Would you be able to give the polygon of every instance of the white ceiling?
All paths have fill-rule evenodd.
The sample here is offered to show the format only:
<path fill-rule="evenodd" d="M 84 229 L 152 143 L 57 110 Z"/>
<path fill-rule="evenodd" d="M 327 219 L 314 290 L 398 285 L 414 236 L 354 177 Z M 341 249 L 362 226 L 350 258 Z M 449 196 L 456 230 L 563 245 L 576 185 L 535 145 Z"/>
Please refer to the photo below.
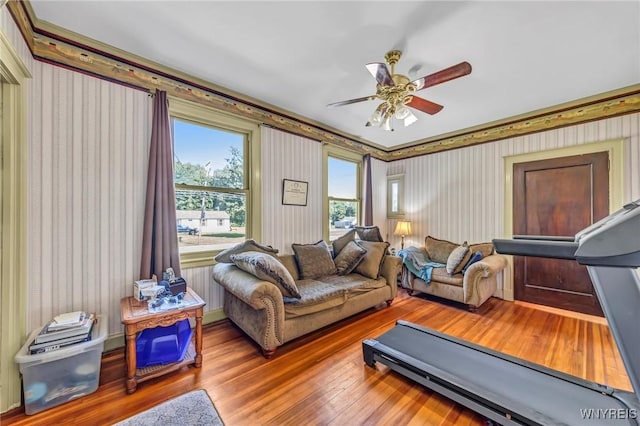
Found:
<path fill-rule="evenodd" d="M 389 148 L 640 83 L 640 1 L 537 1 L 533 2 L 385 1 L 80 1 L 31 0 L 37 18 L 259 100 L 285 110 Z M 470 75 L 418 92 L 420 96 L 445 106 L 442 112 L 432 116 L 416 111 L 419 121 L 408 128 L 397 127 L 394 132 L 363 126 L 378 103 L 374 101 L 327 109 L 328 103 L 375 94 L 375 81 L 365 68 L 367 62 L 384 62 L 384 54 L 393 48 L 404 52 L 395 72 L 418 78 L 466 60 L 474 67 Z"/>

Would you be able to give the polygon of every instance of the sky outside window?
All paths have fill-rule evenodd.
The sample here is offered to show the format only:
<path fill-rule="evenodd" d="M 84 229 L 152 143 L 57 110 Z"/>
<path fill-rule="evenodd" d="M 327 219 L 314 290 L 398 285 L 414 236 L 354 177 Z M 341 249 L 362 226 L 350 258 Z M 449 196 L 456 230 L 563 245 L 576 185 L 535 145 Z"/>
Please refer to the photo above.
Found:
<path fill-rule="evenodd" d="M 229 158 L 231 153 L 231 147 L 236 147 L 243 155 L 244 139 L 243 135 L 220 130 L 213 128 L 173 119 L 174 145 L 174 152 L 176 161 L 204 166 L 210 161 L 211 170 L 222 169 L 227 164 L 225 158 Z"/>
<path fill-rule="evenodd" d="M 341 160 L 330 157 L 328 159 L 328 194 L 330 197 L 350 199 L 357 199 L 357 164 L 353 162 Z"/>

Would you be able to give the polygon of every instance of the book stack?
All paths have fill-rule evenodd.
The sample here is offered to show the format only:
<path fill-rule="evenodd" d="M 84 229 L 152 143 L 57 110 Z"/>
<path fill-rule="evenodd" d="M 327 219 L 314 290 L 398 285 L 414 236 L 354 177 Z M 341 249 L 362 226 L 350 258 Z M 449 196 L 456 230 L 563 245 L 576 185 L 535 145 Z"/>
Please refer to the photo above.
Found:
<path fill-rule="evenodd" d="M 77 311 L 59 315 L 41 329 L 29 347 L 31 355 L 53 351 L 61 348 L 91 340 L 91 334 L 93 326 L 96 321 L 94 314 L 89 314 L 82 311 Z"/>

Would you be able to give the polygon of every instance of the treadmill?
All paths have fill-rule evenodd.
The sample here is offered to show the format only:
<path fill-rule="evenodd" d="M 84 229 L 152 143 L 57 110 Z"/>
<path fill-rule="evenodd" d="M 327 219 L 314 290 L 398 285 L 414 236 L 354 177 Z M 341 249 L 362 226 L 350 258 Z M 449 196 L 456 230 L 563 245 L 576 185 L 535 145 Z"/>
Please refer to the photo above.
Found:
<path fill-rule="evenodd" d="M 397 321 L 395 327 L 377 338 L 363 341 L 364 362 L 373 369 L 378 361 L 393 370 L 503 425 L 640 425 L 640 239 L 640 201 L 639 199 L 578 233 L 574 238 L 534 236 L 525 236 L 493 240 L 497 253 L 565 259 L 573 259 L 586 266 L 632 385 L 634 392 L 625 391 L 585 380 L 505 354 L 402 320 Z"/>

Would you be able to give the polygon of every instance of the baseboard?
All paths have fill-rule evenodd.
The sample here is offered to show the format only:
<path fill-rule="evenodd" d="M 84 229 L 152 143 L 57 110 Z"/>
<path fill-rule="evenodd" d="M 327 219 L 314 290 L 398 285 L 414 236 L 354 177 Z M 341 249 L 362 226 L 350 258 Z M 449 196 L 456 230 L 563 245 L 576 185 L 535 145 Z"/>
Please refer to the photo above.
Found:
<path fill-rule="evenodd" d="M 119 333 L 108 336 L 104 343 L 104 347 L 103 351 L 106 352 L 125 347 L 125 342 L 124 333 Z M 222 309 L 223 308 L 219 308 L 208 311 L 203 314 L 203 325 L 205 325 L 219 321 L 227 318 Z"/>

